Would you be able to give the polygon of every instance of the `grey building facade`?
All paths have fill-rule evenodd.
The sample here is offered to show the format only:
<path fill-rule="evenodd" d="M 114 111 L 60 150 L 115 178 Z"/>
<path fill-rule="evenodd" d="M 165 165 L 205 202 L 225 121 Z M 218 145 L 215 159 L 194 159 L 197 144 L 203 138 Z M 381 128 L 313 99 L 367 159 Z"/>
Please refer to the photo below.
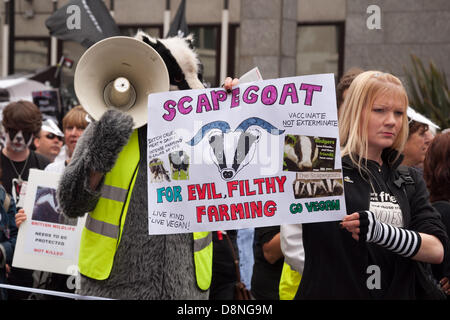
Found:
<path fill-rule="evenodd" d="M 220 79 L 221 31 L 222 11 L 226 2 L 228 6 L 229 23 L 227 61 L 227 74 L 238 77 L 256 65 L 265 79 L 316 73 L 334 73 L 337 81 L 344 71 L 353 67 L 391 72 L 400 77 L 404 76 L 404 68 L 410 64 L 410 54 L 418 55 L 426 64 L 431 59 L 450 78 L 450 1 L 446 0 L 228 0 L 187 0 L 186 19 L 190 29 L 195 34 L 198 51 L 204 64 L 207 81 L 213 86 L 219 85 Z M 30 72 L 51 63 L 51 42 L 45 22 L 54 9 L 55 4 L 59 7 L 67 4 L 69 0 L 15 0 L 15 34 L 14 69 L 8 73 Z M 139 27 L 156 36 L 163 36 L 163 20 L 167 0 L 103 0 L 112 11 L 114 18 L 124 35 L 132 35 Z M 59 41 L 57 55 L 63 55 L 77 62 L 85 49 L 76 43 Z M 171 17 L 175 16 L 180 0 L 170 0 Z M 3 25 L 6 16 L 4 4 L 0 8 L 0 18 Z M 71 70 L 66 70 L 65 75 L 69 82 L 76 66 Z M 4 44 L 3 33 L 0 44 Z"/>

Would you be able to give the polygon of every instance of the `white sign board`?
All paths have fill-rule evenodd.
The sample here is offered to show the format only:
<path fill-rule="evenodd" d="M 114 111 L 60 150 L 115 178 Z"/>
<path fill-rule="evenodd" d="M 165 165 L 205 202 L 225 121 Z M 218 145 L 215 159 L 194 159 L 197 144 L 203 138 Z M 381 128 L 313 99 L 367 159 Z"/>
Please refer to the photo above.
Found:
<path fill-rule="evenodd" d="M 241 84 L 228 93 L 222 88 L 157 93 L 149 95 L 148 142 L 148 218 L 150 234 L 164 234 L 235 229 L 276 225 L 340 220 L 346 213 L 342 177 L 334 78 L 333 74 L 322 74 L 269 80 Z"/>
<path fill-rule="evenodd" d="M 31 169 L 29 176 L 25 197 L 24 210 L 28 218 L 20 225 L 13 260 L 13 266 L 23 268 L 72 275 L 78 264 L 78 254 L 81 235 L 84 224 L 85 218 L 81 218 L 69 219 L 61 214 L 56 199 L 56 190 L 61 174 L 53 172 Z"/>

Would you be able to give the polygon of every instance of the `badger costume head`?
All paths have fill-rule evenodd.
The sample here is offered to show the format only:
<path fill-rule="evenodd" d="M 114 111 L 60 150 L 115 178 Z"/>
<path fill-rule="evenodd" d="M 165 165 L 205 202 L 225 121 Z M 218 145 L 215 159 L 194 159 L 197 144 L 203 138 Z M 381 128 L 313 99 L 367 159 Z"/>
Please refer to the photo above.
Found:
<path fill-rule="evenodd" d="M 168 70 L 170 82 L 170 90 L 203 89 L 204 87 L 202 80 L 202 66 L 198 58 L 197 54 L 193 49 L 192 43 L 194 39 L 192 35 L 182 38 L 177 36 L 164 39 L 153 38 L 141 30 L 133 37 L 146 43 L 156 50 L 162 58 Z"/>

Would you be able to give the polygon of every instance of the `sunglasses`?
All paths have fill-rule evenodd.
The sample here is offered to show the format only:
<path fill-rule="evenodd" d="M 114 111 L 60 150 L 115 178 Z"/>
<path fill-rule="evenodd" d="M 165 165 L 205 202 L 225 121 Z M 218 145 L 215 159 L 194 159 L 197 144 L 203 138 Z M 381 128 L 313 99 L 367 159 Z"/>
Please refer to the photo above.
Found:
<path fill-rule="evenodd" d="M 52 133 L 48 133 L 45 137 L 48 139 L 52 140 L 55 138 L 56 138 L 60 141 L 62 142 L 63 141 L 63 137 L 59 136 L 56 135 Z"/>

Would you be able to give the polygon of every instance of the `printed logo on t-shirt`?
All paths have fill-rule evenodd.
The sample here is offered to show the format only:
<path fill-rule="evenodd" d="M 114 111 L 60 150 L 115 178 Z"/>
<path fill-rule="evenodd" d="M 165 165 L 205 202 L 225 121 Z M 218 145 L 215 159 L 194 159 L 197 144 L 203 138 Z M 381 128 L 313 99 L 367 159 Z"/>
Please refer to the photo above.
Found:
<path fill-rule="evenodd" d="M 22 187 L 23 181 L 16 178 L 13 178 L 11 182 L 12 184 L 12 188 L 11 193 L 13 198 L 16 203 L 18 203 L 20 198 L 20 192 Z"/>
<path fill-rule="evenodd" d="M 12 181 L 12 197 L 16 203 L 16 207 L 21 208 L 25 207 L 24 206 L 26 189 L 27 185 L 27 181 L 23 181 L 16 178 L 15 177 Z"/>
<path fill-rule="evenodd" d="M 397 227 L 403 227 L 403 218 L 400 206 L 398 204 L 396 198 L 392 195 L 383 191 L 379 193 L 371 193 L 370 198 L 370 205 L 369 210 L 375 214 L 376 219 L 380 222 L 386 223 L 392 226 Z"/>

